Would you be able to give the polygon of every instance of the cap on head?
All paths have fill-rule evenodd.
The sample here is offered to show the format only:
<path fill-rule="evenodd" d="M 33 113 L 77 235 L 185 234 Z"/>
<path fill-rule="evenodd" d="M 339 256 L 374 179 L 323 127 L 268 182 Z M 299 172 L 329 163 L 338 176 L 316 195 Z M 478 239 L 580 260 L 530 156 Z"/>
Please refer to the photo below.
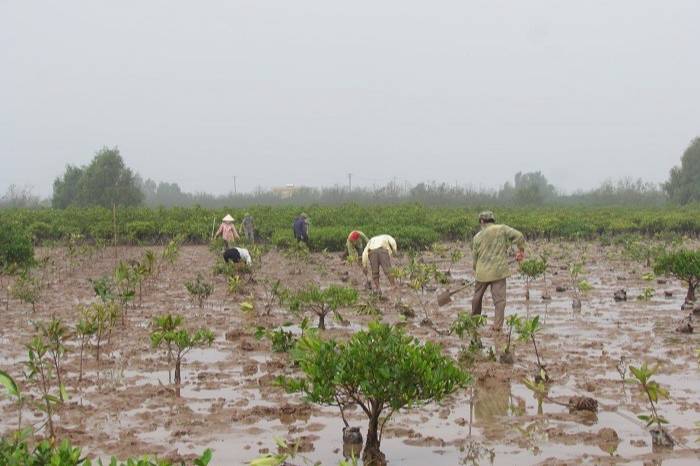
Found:
<path fill-rule="evenodd" d="M 303 218 L 308 218 L 308 215 L 305 213 L 303 212 L 299 215 Z"/>
<path fill-rule="evenodd" d="M 224 222 L 233 222 L 234 220 L 234 218 L 229 214 L 228 214 L 221 220 Z"/>
<path fill-rule="evenodd" d="M 349 239 L 352 241 L 356 241 L 359 239 L 360 235 L 358 231 L 352 231 L 350 234 Z"/>
<path fill-rule="evenodd" d="M 495 221 L 495 216 L 493 212 L 491 211 L 484 211 L 479 214 L 479 221 Z"/>

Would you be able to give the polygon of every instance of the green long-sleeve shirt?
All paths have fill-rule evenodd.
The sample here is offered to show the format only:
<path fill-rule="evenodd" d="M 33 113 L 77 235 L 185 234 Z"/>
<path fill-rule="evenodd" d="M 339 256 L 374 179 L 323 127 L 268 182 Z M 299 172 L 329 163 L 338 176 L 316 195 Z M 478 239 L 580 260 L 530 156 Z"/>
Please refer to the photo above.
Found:
<path fill-rule="evenodd" d="M 510 270 L 508 264 L 508 249 L 512 244 L 516 244 L 520 250 L 524 250 L 525 242 L 523 234 L 517 230 L 506 225 L 488 224 L 473 238 L 472 247 L 475 276 L 476 281 L 481 282 L 490 282 L 499 280 L 510 276 Z"/>
<path fill-rule="evenodd" d="M 346 241 L 346 246 L 348 253 L 349 257 L 357 257 L 361 254 L 369 240 L 366 235 L 362 232 L 358 230 L 359 236 L 358 240 L 352 241 L 349 235 Z"/>

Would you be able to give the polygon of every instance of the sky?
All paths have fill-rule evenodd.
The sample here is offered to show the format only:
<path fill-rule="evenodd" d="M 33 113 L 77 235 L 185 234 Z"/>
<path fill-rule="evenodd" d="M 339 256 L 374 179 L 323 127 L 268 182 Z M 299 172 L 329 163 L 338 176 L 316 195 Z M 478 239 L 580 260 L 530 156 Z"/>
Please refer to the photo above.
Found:
<path fill-rule="evenodd" d="M 470 0 L 448 1 L 381 0 L 344 2 L 329 0 L 77 1 L 0 0 L 0 195 L 11 184 L 33 187 L 34 194 L 51 196 L 53 180 L 64 172 L 66 164 L 86 165 L 102 146 L 118 146 L 127 165 L 145 178 L 178 183 L 184 191 L 232 192 L 234 175 L 239 192 L 288 184 L 315 186 L 345 185 L 351 172 L 354 186 L 371 186 L 393 180 L 411 183 L 435 181 L 481 188 L 497 188 L 519 171 L 539 171 L 564 192 L 593 188 L 605 180 L 629 177 L 662 183 L 693 138 L 700 135 L 700 0 L 597 0 Z"/>

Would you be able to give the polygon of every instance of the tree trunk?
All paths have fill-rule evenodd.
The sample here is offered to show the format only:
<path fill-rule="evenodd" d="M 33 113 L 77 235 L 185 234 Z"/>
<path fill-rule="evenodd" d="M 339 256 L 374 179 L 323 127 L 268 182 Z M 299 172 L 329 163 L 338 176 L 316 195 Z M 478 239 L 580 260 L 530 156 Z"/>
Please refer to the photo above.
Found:
<path fill-rule="evenodd" d="M 326 314 L 324 313 L 320 314 L 319 313 L 319 318 L 318 327 L 320 330 L 324 330 L 326 329 L 325 324 L 325 318 Z"/>
<path fill-rule="evenodd" d="M 529 280 L 527 280 L 526 283 L 525 295 L 525 299 L 529 301 L 530 299 L 530 293 L 529 284 Z"/>
<path fill-rule="evenodd" d="M 181 383 L 181 361 L 180 357 L 177 357 L 175 362 L 175 366 L 174 381 L 177 386 Z"/>
<path fill-rule="evenodd" d="M 81 341 L 80 352 L 80 363 L 79 374 L 79 378 L 78 382 L 80 383 L 82 381 L 83 369 L 83 361 L 84 341 L 84 336 Z"/>
<path fill-rule="evenodd" d="M 380 412 L 373 411 L 371 416 L 369 422 L 365 446 L 362 458 L 365 466 L 377 466 L 386 464 L 385 456 L 380 450 L 380 444 L 378 436 L 378 428 Z"/>
<path fill-rule="evenodd" d="M 688 283 L 689 284 L 686 298 L 686 302 L 694 302 L 695 300 L 695 288 L 697 284 L 695 283 L 691 280 L 689 280 Z"/>

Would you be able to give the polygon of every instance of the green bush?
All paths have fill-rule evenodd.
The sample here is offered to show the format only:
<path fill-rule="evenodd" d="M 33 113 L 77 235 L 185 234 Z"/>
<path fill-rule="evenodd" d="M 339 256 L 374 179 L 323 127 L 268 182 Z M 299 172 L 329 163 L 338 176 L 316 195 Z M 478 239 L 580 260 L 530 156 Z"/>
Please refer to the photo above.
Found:
<path fill-rule="evenodd" d="M 27 266 L 32 264 L 34 260 L 34 250 L 30 234 L 17 223 L 3 223 L 0 223 L 0 269 L 4 269 L 9 266 L 13 265 L 22 266 Z"/>
<path fill-rule="evenodd" d="M 131 241 L 139 241 L 143 242 L 148 241 L 153 242 L 158 238 L 159 234 L 158 228 L 155 222 L 149 221 L 134 221 L 126 224 L 126 234 Z"/>

